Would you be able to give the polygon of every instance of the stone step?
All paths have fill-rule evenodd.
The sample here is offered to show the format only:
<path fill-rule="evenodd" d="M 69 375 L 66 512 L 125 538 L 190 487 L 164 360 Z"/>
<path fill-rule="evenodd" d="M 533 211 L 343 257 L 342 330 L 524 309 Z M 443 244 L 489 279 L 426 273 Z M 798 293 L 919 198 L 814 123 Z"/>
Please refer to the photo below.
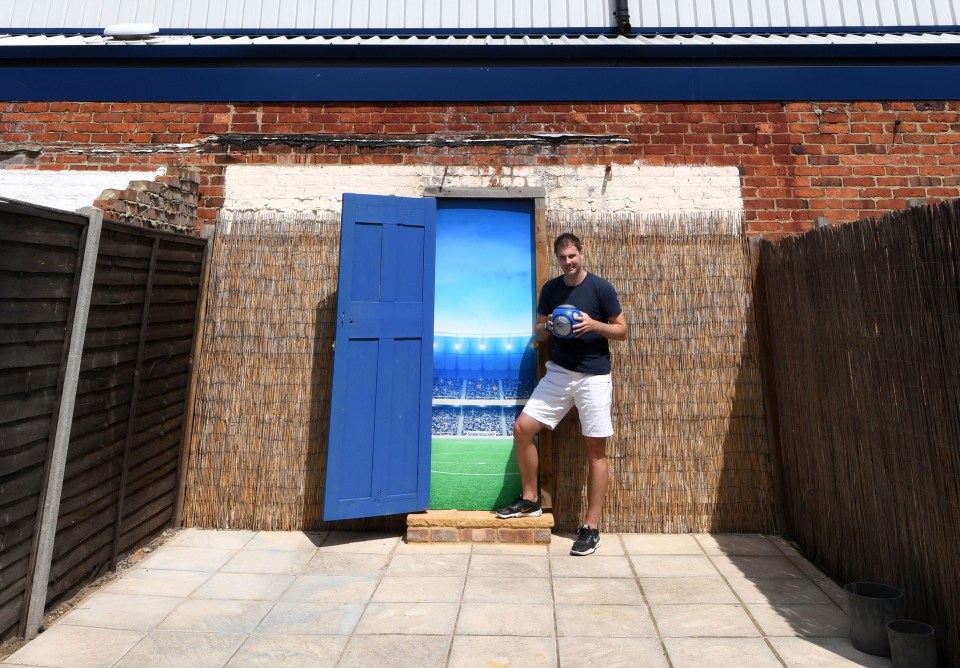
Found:
<path fill-rule="evenodd" d="M 500 519 L 491 511 L 430 510 L 407 515 L 407 543 L 442 543 L 461 542 L 482 543 L 549 544 L 555 519 L 552 514 L 546 512 L 539 517 Z"/>

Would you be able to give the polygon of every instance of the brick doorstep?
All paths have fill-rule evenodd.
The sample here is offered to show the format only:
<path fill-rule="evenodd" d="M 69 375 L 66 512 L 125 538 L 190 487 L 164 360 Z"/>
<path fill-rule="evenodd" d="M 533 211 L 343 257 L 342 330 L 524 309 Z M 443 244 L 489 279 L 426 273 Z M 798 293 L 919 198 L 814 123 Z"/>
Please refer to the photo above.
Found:
<path fill-rule="evenodd" d="M 552 513 L 544 513 L 541 517 L 500 519 L 490 511 L 437 510 L 407 515 L 407 543 L 441 543 L 464 542 L 538 544 L 549 544 L 554 521 Z"/>

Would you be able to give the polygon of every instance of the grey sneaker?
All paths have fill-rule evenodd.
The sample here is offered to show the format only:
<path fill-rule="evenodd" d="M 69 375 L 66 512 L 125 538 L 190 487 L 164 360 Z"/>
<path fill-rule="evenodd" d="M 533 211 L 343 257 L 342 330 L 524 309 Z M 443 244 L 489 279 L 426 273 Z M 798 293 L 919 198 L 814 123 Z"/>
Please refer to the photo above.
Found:
<path fill-rule="evenodd" d="M 535 501 L 531 501 L 524 499 L 521 494 L 514 502 L 507 506 L 498 510 L 496 514 L 498 518 L 503 519 L 519 517 L 538 517 L 542 515 L 542 511 L 540 497 Z"/>
<path fill-rule="evenodd" d="M 598 529 L 591 529 L 588 525 L 583 525 L 579 530 L 578 536 L 571 549 L 570 554 L 577 556 L 585 556 L 594 553 L 600 542 L 600 535 Z"/>

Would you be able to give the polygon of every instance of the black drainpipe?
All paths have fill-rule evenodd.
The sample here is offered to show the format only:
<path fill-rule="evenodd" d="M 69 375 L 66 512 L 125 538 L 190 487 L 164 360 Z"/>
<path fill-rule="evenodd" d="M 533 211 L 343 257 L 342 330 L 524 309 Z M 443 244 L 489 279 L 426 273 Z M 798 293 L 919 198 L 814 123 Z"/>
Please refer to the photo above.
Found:
<path fill-rule="evenodd" d="M 630 33 L 632 29 L 629 17 L 628 0 L 616 0 L 616 6 L 614 14 L 617 24 L 617 30 L 618 34 L 625 35 Z"/>

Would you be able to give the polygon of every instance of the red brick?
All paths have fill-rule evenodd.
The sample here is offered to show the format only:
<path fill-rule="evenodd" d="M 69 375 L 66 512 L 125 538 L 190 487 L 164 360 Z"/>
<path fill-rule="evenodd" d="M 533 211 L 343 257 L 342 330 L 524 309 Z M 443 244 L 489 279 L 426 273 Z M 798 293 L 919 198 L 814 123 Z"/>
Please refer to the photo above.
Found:
<path fill-rule="evenodd" d="M 496 530 L 492 528 L 460 528 L 460 541 L 465 542 L 492 542 L 496 541 Z"/>
<path fill-rule="evenodd" d="M 497 530 L 497 537 L 500 542 L 515 543 L 534 543 L 534 531 L 531 529 L 516 529 L 502 528 Z"/>
<path fill-rule="evenodd" d="M 435 527 L 430 529 L 431 542 L 458 542 L 459 534 L 456 528 L 442 527 Z"/>
<path fill-rule="evenodd" d="M 408 527 L 406 537 L 408 543 L 419 543 L 430 542 L 430 529 L 427 527 Z"/>

